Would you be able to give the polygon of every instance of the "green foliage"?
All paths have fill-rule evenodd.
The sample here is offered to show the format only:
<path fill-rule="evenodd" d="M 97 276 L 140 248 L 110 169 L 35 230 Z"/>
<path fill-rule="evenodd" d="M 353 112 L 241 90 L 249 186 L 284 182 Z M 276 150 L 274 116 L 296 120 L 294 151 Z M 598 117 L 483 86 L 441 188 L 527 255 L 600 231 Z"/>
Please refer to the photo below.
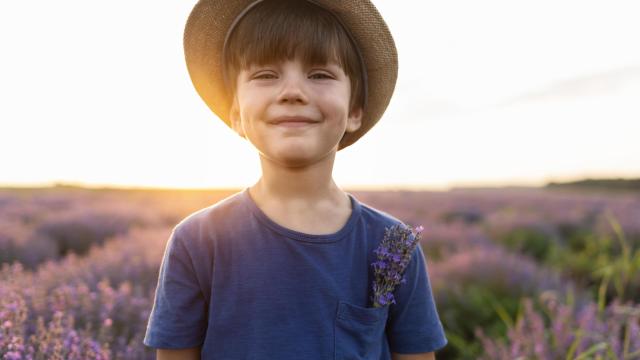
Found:
<path fill-rule="evenodd" d="M 591 302 L 577 306 L 569 295 L 562 299 L 554 292 L 544 292 L 539 294 L 534 305 L 534 299 L 523 297 L 521 303 L 523 311 L 519 313 L 515 325 L 510 325 L 506 337 L 502 338 L 488 337 L 481 328 L 476 329 L 478 338 L 483 345 L 483 355 L 477 358 L 484 360 L 540 359 L 594 359 L 609 360 L 636 359 L 640 358 L 640 343 L 638 322 L 640 314 L 639 305 L 622 305 L 617 299 L 605 308 L 598 308 Z"/>
<path fill-rule="evenodd" d="M 628 191 L 636 191 L 640 190 L 640 179 L 626 179 L 622 178 L 600 179 L 592 179 L 589 178 L 577 181 L 560 183 L 558 182 L 551 182 L 546 185 L 547 188 L 554 189 L 578 189 L 585 190 L 589 189 L 607 191 L 617 191 L 621 190 Z"/>
<path fill-rule="evenodd" d="M 535 258 L 539 263 L 558 269 L 580 284 L 582 288 L 588 288 L 597 303 L 598 315 L 602 317 L 608 305 L 615 301 L 637 303 L 640 298 L 640 243 L 636 241 L 628 241 L 621 226 L 611 212 L 606 210 L 604 215 L 613 230 L 614 236 L 598 235 L 591 230 L 579 225 L 559 227 L 562 241 L 557 241 L 553 238 L 526 227 L 516 229 L 496 238 L 502 245 L 509 249 Z M 469 317 L 469 323 L 473 323 L 487 335 L 498 343 L 506 338 L 507 329 L 514 329 L 514 323 L 518 323 L 522 315 L 519 310 L 515 320 L 512 317 L 514 306 L 499 299 L 493 302 L 493 318 L 502 320 L 502 328 L 485 324 L 482 317 L 487 314 L 482 311 L 472 314 L 468 307 L 476 302 L 481 303 L 478 298 L 487 299 L 491 297 L 477 296 L 483 291 L 467 290 L 461 297 L 467 297 L 467 301 L 453 301 L 451 306 L 460 308 L 457 320 Z M 579 341 L 588 334 L 582 334 L 580 328 L 574 328 L 574 341 L 565 349 L 566 359 L 590 359 L 604 351 L 610 359 L 616 358 L 610 344 L 600 341 L 593 344 L 577 353 Z M 455 322 L 456 316 L 451 316 L 446 320 L 456 327 L 455 336 L 460 335 L 452 345 L 456 353 L 445 358 L 477 358 L 482 354 L 475 353 L 477 338 L 464 343 L 459 338 L 467 339 L 468 330 L 459 328 L 465 326 Z M 630 330 L 628 324 L 624 335 L 623 346 L 628 347 Z M 546 314 L 545 321 L 546 328 L 554 319 L 554 314 Z M 640 352 L 629 353 L 625 349 L 624 354 L 632 356 L 624 359 L 640 357 Z M 570 299 L 568 305 L 573 306 Z"/>
<path fill-rule="evenodd" d="M 627 241 L 625 235 L 616 219 L 610 212 L 606 212 L 606 217 L 615 233 L 615 239 L 605 236 L 598 237 L 591 233 L 580 236 L 575 236 L 569 241 L 567 246 L 557 248 L 553 256 L 547 259 L 547 264 L 562 269 L 565 273 L 578 281 L 582 281 L 583 285 L 592 289 L 594 298 L 602 296 L 603 305 L 609 302 L 616 297 L 623 301 L 638 301 L 640 297 L 640 247 L 634 246 Z"/>
<path fill-rule="evenodd" d="M 547 235 L 530 228 L 516 228 L 499 238 L 498 241 L 508 249 L 528 255 L 539 261 L 544 261 L 549 256 L 551 251 L 555 248 L 553 240 Z"/>
<path fill-rule="evenodd" d="M 463 287 L 454 287 L 450 288 L 451 293 L 446 296 L 447 301 L 438 305 L 438 310 L 441 320 L 446 326 L 446 335 L 449 340 L 448 346 L 438 352 L 438 356 L 447 359 L 475 359 L 483 351 L 475 337 L 474 332 L 476 327 L 480 327 L 489 335 L 494 338 L 501 338 L 505 336 L 508 324 L 513 322 L 512 318 L 518 313 L 519 299 L 499 289 L 489 287 L 485 284 L 468 284 Z"/>

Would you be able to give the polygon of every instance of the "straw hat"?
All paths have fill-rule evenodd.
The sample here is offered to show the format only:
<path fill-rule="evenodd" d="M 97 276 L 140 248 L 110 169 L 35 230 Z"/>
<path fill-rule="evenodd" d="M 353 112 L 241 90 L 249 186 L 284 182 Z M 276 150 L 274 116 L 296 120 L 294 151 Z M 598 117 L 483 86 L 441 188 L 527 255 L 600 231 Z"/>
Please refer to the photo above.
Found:
<path fill-rule="evenodd" d="M 363 76 L 365 104 L 361 127 L 355 132 L 345 134 L 338 148 L 340 150 L 354 143 L 377 123 L 387 107 L 395 87 L 398 68 L 397 52 L 393 38 L 384 20 L 373 4 L 368 0 L 300 0 L 309 1 L 330 11 L 339 19 L 356 45 L 364 72 Z M 192 10 L 185 27 L 184 38 L 185 58 L 190 77 L 198 93 L 213 112 L 231 128 L 229 113 L 232 97 L 224 83 L 222 63 L 225 40 L 229 31 L 247 11 L 262 0 L 199 0 Z"/>

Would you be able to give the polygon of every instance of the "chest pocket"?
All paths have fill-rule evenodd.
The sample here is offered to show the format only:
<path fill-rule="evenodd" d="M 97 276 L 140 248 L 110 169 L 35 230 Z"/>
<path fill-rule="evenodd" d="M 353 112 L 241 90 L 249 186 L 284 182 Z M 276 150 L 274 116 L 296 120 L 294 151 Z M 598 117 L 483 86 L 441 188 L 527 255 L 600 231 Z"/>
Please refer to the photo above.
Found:
<path fill-rule="evenodd" d="M 383 307 L 373 308 L 363 307 L 346 302 L 339 301 L 337 314 L 335 320 L 335 351 L 334 360 L 363 360 L 380 359 L 384 341 L 386 321 L 388 316 L 389 304 Z"/>

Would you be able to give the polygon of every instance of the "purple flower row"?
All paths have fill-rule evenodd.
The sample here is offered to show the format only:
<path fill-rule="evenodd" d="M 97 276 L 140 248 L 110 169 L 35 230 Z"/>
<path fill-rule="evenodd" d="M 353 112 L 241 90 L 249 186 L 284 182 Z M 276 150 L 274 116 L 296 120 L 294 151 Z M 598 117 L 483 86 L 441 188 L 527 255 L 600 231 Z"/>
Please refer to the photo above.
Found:
<path fill-rule="evenodd" d="M 484 352 L 482 359 L 503 360 L 521 358 L 533 358 L 542 360 L 583 358 L 630 359 L 640 357 L 640 304 L 622 304 L 616 300 L 600 311 L 595 303 L 590 303 L 580 307 L 570 303 L 559 301 L 554 292 L 543 292 L 539 297 L 542 310 L 535 310 L 532 298 L 523 298 L 524 312 L 515 325 L 508 330 L 507 338 L 503 340 L 487 338 L 481 328 L 477 328 L 476 334 L 481 341 Z"/>
<path fill-rule="evenodd" d="M 86 257 L 71 255 L 58 262 L 46 262 L 35 272 L 26 271 L 18 262 L 10 266 L 5 264 L 0 271 L 0 358 L 38 359 L 47 358 L 72 359 L 153 359 L 153 353 L 142 344 L 157 279 L 157 274 L 164 246 L 171 228 L 145 230 L 135 228 L 128 234 L 117 237 L 100 247 L 93 247 Z"/>

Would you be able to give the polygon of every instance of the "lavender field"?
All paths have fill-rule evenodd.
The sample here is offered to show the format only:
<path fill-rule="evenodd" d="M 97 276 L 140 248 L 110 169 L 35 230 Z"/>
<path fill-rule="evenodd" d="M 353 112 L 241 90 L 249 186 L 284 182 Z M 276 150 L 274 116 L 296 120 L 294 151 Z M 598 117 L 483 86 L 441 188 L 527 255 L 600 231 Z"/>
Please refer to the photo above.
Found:
<path fill-rule="evenodd" d="M 442 359 L 640 359 L 640 192 L 585 192 L 538 189 L 460 190 L 445 192 L 368 192 L 347 190 L 364 203 L 390 213 L 410 225 L 424 227 L 421 240 L 438 309 L 450 343 L 435 355 Z M 63 187 L 48 189 L 0 189 L 0 359 L 154 359 L 154 351 L 142 344 L 148 316 L 151 309 L 161 258 L 172 227 L 183 217 L 238 191 L 181 191 L 95 190 Z"/>

